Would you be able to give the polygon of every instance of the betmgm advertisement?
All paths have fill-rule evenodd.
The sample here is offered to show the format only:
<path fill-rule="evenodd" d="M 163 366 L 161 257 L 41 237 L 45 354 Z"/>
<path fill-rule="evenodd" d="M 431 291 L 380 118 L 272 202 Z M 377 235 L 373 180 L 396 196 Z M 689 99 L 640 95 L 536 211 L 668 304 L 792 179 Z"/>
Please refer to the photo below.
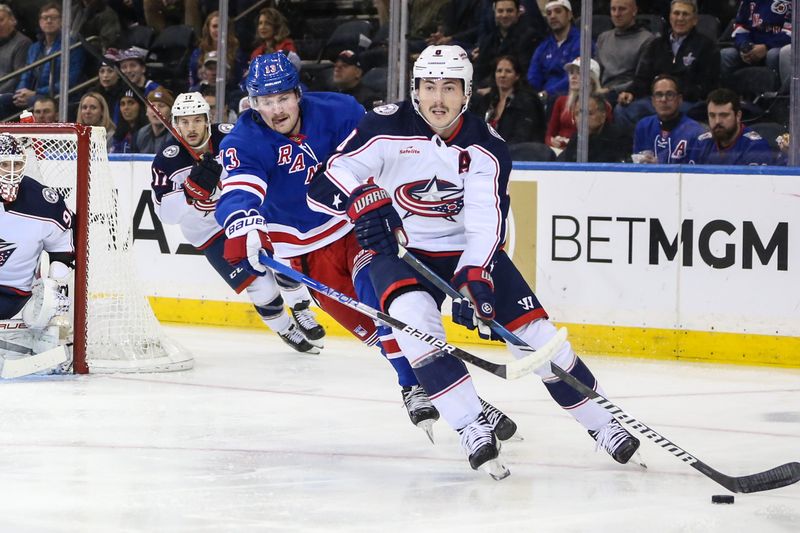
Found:
<path fill-rule="evenodd" d="M 660 167 L 645 173 L 639 166 L 607 165 L 585 167 L 520 164 L 512 172 L 510 190 L 512 200 L 506 248 L 555 323 L 567 326 L 573 346 L 582 353 L 732 362 L 800 367 L 800 280 L 797 275 L 800 253 L 796 234 L 800 225 L 800 180 L 783 169 L 692 169 Z M 183 240 L 178 227 L 159 224 L 149 190 L 150 160 L 136 155 L 134 160 L 113 159 L 111 165 L 123 198 L 130 190 L 130 218 L 140 279 L 159 319 L 166 321 L 254 327 L 263 326 L 244 295 L 235 295 L 199 254 Z M 451 340 L 478 342 L 477 336 L 461 328 L 447 327 Z M 332 334 L 343 333 L 332 320 L 322 317 Z"/>

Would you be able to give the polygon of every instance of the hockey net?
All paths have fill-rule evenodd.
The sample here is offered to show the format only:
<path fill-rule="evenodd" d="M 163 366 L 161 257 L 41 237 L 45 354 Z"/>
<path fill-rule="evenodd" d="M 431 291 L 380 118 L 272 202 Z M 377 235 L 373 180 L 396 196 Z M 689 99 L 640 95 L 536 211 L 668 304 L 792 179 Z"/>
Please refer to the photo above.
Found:
<path fill-rule="evenodd" d="M 135 259 L 133 254 L 129 212 L 120 209 L 118 185 L 114 181 L 107 156 L 105 128 L 91 127 L 75 124 L 0 124 L 0 132 L 10 133 L 21 141 L 27 156 L 25 174 L 58 191 L 65 197 L 67 204 L 76 214 L 75 227 L 76 266 L 70 292 L 72 299 L 73 360 L 75 373 L 162 372 L 189 369 L 194 364 L 191 354 L 164 333 L 137 280 Z"/>

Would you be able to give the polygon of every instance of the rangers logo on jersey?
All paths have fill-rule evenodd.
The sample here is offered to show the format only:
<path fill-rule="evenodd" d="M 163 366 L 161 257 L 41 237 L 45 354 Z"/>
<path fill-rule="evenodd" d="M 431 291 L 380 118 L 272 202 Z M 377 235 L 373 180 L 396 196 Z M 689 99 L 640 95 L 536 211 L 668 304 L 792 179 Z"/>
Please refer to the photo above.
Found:
<path fill-rule="evenodd" d="M 2 267 L 13 253 L 16 249 L 16 244 L 0 239 L 0 267 Z"/>
<path fill-rule="evenodd" d="M 452 217 L 459 214 L 464 206 L 463 189 L 445 180 L 440 180 L 435 176 L 431 179 L 407 183 L 396 189 L 394 195 L 398 205 L 408 212 L 404 218 L 415 215 L 438 218 L 444 218 L 450 221 L 455 221 Z"/>

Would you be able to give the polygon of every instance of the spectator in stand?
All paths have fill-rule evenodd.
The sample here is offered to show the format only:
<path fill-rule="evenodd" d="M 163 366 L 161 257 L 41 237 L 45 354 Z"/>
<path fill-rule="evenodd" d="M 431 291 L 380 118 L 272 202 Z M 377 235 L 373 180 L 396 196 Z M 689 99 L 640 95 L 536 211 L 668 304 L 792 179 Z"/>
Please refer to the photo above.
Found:
<path fill-rule="evenodd" d="M 200 33 L 201 29 L 201 24 L 200 4 L 199 0 L 143 0 L 144 17 L 147 25 L 153 27 L 157 32 L 161 32 L 167 25 L 181 24 L 185 24 L 193 27 L 196 35 Z"/>
<path fill-rule="evenodd" d="M 149 106 L 146 106 L 145 114 L 149 123 L 141 127 L 133 137 L 130 150 L 133 153 L 149 153 L 154 154 L 160 151 L 165 140 L 169 138 L 170 134 L 165 126 Z M 168 90 L 160 86 L 148 94 L 147 99 L 158 111 L 165 120 L 171 121 L 171 109 L 174 102 L 174 97 Z"/>
<path fill-rule="evenodd" d="M 32 111 L 35 123 L 54 123 L 58 122 L 57 115 L 57 103 L 55 99 L 46 95 L 40 95 L 42 96 L 37 96 L 33 104 Z"/>
<path fill-rule="evenodd" d="M 507 143 L 534 142 L 543 142 L 546 122 L 543 107 L 537 96 L 522 78 L 523 71 L 516 56 L 504 55 L 496 59 L 493 80 L 489 93 L 482 95 L 478 95 L 474 98 L 472 109 L 497 131 Z"/>
<path fill-rule="evenodd" d="M 112 45 L 116 46 L 121 34 L 121 27 L 119 17 L 115 11 L 108 5 L 106 0 L 79 0 L 73 2 L 71 16 L 71 30 L 73 34 L 78 31 L 82 37 L 99 36 L 101 48 L 105 49 Z"/>
<path fill-rule="evenodd" d="M 443 20 L 442 29 L 429 36 L 427 40 L 427 45 L 438 45 L 457 44 L 468 51 L 474 47 L 477 41 L 481 20 L 482 11 L 481 6 L 483 0 L 452 0 L 443 6 Z"/>
<path fill-rule="evenodd" d="M 275 8 L 269 7 L 260 10 L 257 24 L 256 39 L 256 46 L 250 56 L 251 60 L 260 55 L 274 52 L 280 50 L 297 52 L 294 42 L 290 36 L 290 32 L 287 21 L 283 14 Z"/>
<path fill-rule="evenodd" d="M 37 95 L 49 95 L 58 94 L 60 87 L 60 71 L 61 61 L 60 57 L 23 73 L 14 93 L 5 93 L 0 96 L 0 117 L 4 117 L 26 108 L 30 107 Z M 29 47 L 25 63 L 30 64 L 46 56 L 61 51 L 61 3 L 49 2 L 39 9 L 39 26 L 42 33 L 39 39 Z M 68 82 L 71 87 L 77 84 L 84 64 L 84 54 L 80 47 L 70 51 Z M 51 87 L 51 72 L 54 74 Z"/>
<path fill-rule="evenodd" d="M 139 24 L 144 25 L 146 24 L 142 0 L 108 0 L 108 4 L 117 14 L 120 20 L 121 27 L 125 28 L 129 28 Z"/>
<path fill-rule="evenodd" d="M 98 83 L 93 86 L 89 91 L 98 93 L 103 97 L 107 105 L 112 121 L 117 124 L 119 117 L 119 100 L 127 88 L 124 82 L 112 66 L 118 62 L 117 49 L 109 48 L 104 55 L 104 59 L 98 69 Z"/>
<path fill-rule="evenodd" d="M 642 51 L 647 42 L 654 38 L 653 34 L 644 27 L 636 22 L 638 11 L 636 0 L 611 0 L 610 8 L 611 18 L 614 28 L 601 33 L 597 40 L 597 59 L 602 68 L 601 84 L 610 92 L 612 100 L 616 100 L 616 95 L 621 92 L 630 90 Z"/>
<path fill-rule="evenodd" d="M 657 74 L 670 74 L 678 80 L 683 90 L 683 98 L 682 111 L 687 112 L 695 103 L 702 102 L 709 92 L 715 88 L 719 81 L 720 57 L 716 42 L 696 30 L 697 18 L 697 8 L 695 0 L 672 0 L 670 14 L 670 31 L 646 44 L 641 56 L 630 90 L 621 92 L 618 96 L 618 104 L 615 110 L 615 119 L 620 126 L 633 130 L 634 126 L 641 118 L 655 112 L 648 93 L 653 80 Z"/>
<path fill-rule="evenodd" d="M 656 76 L 651 88 L 652 102 L 657 114 L 640 119 L 635 128 L 632 160 L 637 163 L 683 164 L 688 162 L 688 147 L 691 142 L 706 131 L 703 126 L 680 111 L 682 97 L 678 80 L 669 75 Z"/>
<path fill-rule="evenodd" d="M 709 95 L 707 101 L 708 122 L 710 130 L 695 138 L 689 147 L 689 163 L 696 164 L 723 165 L 775 165 L 777 155 L 757 132 L 743 125 L 741 119 L 742 115 L 739 95 L 732 90 L 723 88 L 712 91 Z"/>
<path fill-rule="evenodd" d="M 495 73 L 493 68 L 496 64 L 498 57 L 505 55 L 514 55 L 523 72 L 527 72 L 536 44 L 545 36 L 536 34 L 534 29 L 521 19 L 519 0 L 495 0 L 494 5 L 495 26 L 492 31 L 482 36 L 478 41 L 478 45 L 471 53 L 474 70 L 474 82 L 479 91 L 485 87 L 484 94 L 487 92 Z"/>
<path fill-rule="evenodd" d="M 551 32 L 537 48 L 533 55 L 527 74 L 527 79 L 532 88 L 539 93 L 540 98 L 550 104 L 559 96 L 567 93 L 569 88 L 568 77 L 563 67 L 580 55 L 580 32 L 573 24 L 572 6 L 569 0 L 552 0 L 546 4 L 545 13 Z"/>
<path fill-rule="evenodd" d="M 217 102 L 216 95 L 212 92 L 203 96 L 203 97 L 209 105 L 210 110 L 209 112 L 213 123 L 217 123 L 216 116 Z M 236 113 L 232 111 L 226 101 L 223 113 L 223 117 L 221 122 L 235 123 L 238 117 Z"/>
<path fill-rule="evenodd" d="M 123 95 L 120 100 L 120 120 L 116 125 L 116 129 L 109 149 L 109 153 L 131 153 L 131 147 L 133 142 L 133 138 L 137 131 L 143 127 L 147 122 L 142 105 L 134 94 L 129 88 Z"/>
<path fill-rule="evenodd" d="M 426 46 L 426 41 L 432 35 L 443 30 L 444 16 L 444 9 L 451 0 L 412 0 L 410 4 L 408 18 L 409 29 L 407 40 L 410 53 L 420 53 Z"/>
<path fill-rule="evenodd" d="M 362 82 L 363 68 L 358 53 L 351 50 L 343 50 L 338 55 L 334 64 L 332 81 L 337 91 L 344 94 L 348 94 L 352 96 L 363 106 L 368 110 L 372 110 L 376 103 L 385 99 L 384 95 L 365 86 Z"/>
<path fill-rule="evenodd" d="M 564 149 L 572 136 L 578 130 L 574 118 L 574 107 L 578 99 L 580 90 L 580 58 L 578 57 L 563 68 L 568 74 L 569 91 L 567 95 L 559 96 L 555 101 L 547 126 L 544 143 L 556 149 Z M 596 60 L 590 59 L 590 93 L 602 93 L 603 89 L 600 85 L 600 67 Z M 606 102 L 606 116 L 609 122 L 613 119 L 611 106 Z"/>
<path fill-rule="evenodd" d="M 788 0 L 742 0 L 739 5 L 732 34 L 735 46 L 721 50 L 721 74 L 723 78 L 730 76 L 734 71 L 742 67 L 765 64 L 779 75 L 780 71 L 779 62 L 781 48 L 791 43 L 792 25 L 792 2 Z"/>
<path fill-rule="evenodd" d="M 115 131 L 115 125 L 110 116 L 108 104 L 104 97 L 99 93 L 93 91 L 89 91 L 83 95 L 80 101 L 78 109 L 77 123 L 89 126 L 104 127 L 106 130 L 106 135 L 107 151 L 111 144 L 111 140 Z"/>
<path fill-rule="evenodd" d="M 145 61 L 149 51 L 139 47 L 134 46 L 127 49 L 116 52 L 117 64 L 121 71 L 133 85 L 137 86 L 145 96 L 146 96 L 160 85 L 154 81 L 146 79 L 146 65 Z"/>
<path fill-rule="evenodd" d="M 788 93 L 792 74 L 792 62 L 791 45 L 786 45 L 781 48 L 779 55 L 779 72 L 781 84 L 780 93 Z"/>
<path fill-rule="evenodd" d="M 214 88 L 216 79 L 217 58 L 217 54 L 216 50 L 212 50 L 203 54 L 200 59 L 198 67 L 196 71 L 196 77 L 198 82 L 190 86 L 189 92 L 199 92 L 203 95 Z"/>
<path fill-rule="evenodd" d="M 17 30 L 17 20 L 11 8 L 5 4 L 0 4 L 0 76 L 4 76 L 25 66 L 28 48 L 31 44 L 31 40 Z M 0 84 L 0 94 L 13 93 L 19 82 L 19 77 L 13 77 Z"/>
<path fill-rule="evenodd" d="M 608 102 L 600 95 L 592 94 L 589 101 L 588 109 L 589 115 L 588 119 L 589 141 L 587 162 L 625 162 L 629 160 L 632 143 L 630 133 L 607 121 Z M 558 161 L 573 162 L 577 161 L 577 130 L 571 138 L 566 147 L 557 158 Z M 574 109 L 574 120 L 577 125 L 580 120 L 580 105 L 576 102 Z"/>
<path fill-rule="evenodd" d="M 198 46 L 191 54 L 189 62 L 189 87 L 199 84 L 201 80 L 198 74 L 198 69 L 201 65 L 202 57 L 212 51 L 216 52 L 218 44 L 219 33 L 219 11 L 212 11 L 206 18 Z M 240 47 L 232 28 L 229 28 L 227 35 L 227 64 L 231 70 L 232 81 L 238 85 L 247 68 L 248 57 Z"/>

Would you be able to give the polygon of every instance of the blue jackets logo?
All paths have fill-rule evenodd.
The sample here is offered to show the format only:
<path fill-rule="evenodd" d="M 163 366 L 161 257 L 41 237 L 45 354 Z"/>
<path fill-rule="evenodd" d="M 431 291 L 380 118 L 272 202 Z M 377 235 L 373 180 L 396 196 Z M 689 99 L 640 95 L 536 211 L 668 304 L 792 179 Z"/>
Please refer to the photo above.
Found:
<path fill-rule="evenodd" d="M 429 180 L 424 180 L 407 183 L 395 190 L 395 198 L 398 205 L 408 212 L 406 216 L 417 215 L 435 218 L 444 218 L 450 221 L 455 221 L 452 217 L 459 214 L 464 207 L 463 189 L 445 180 L 440 180 L 435 176 Z"/>

